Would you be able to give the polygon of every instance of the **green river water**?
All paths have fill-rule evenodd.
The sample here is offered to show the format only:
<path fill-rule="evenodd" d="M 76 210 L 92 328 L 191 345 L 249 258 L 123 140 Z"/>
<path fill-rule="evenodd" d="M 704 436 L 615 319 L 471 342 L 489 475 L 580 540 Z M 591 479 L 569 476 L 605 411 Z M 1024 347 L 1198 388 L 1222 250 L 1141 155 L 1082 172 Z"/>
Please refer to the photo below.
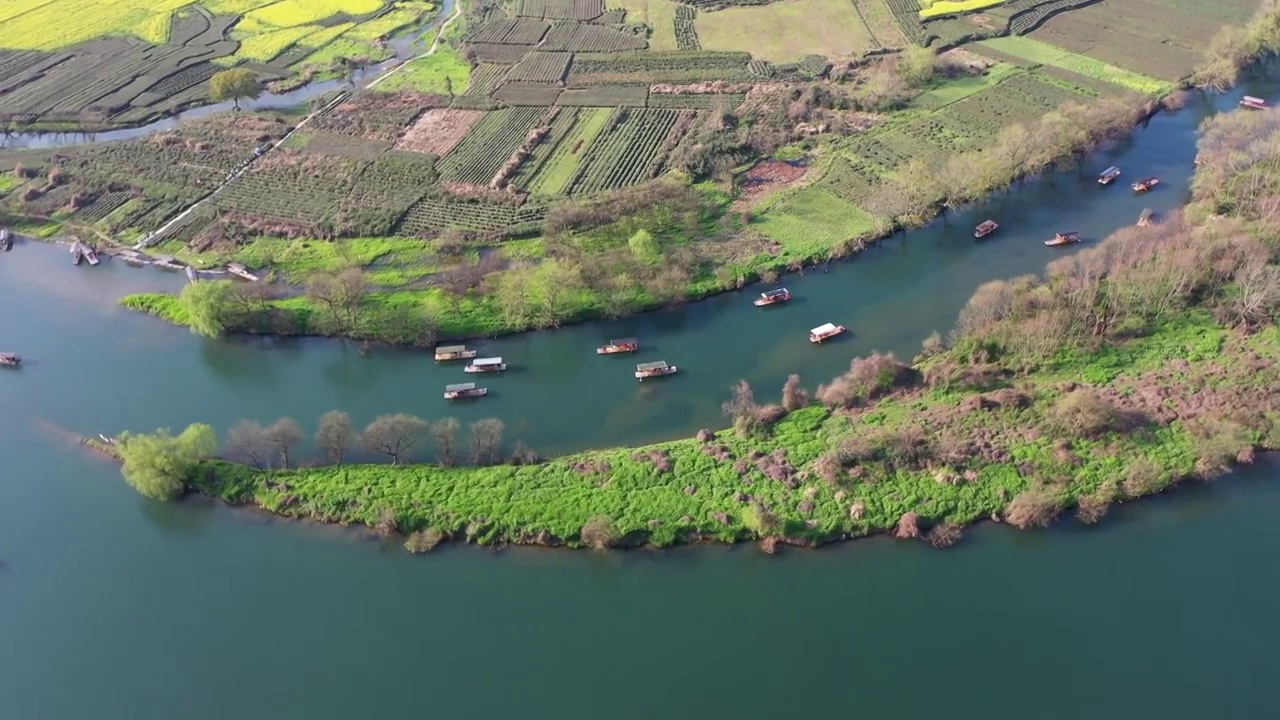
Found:
<path fill-rule="evenodd" d="M 769 558 L 750 547 L 596 554 L 526 549 L 497 553 L 454 547 L 423 558 L 340 529 L 277 521 L 203 501 L 159 505 L 136 496 L 110 463 L 75 446 L 75 436 L 209 421 L 222 430 L 237 418 L 293 416 L 308 426 L 328 408 L 347 409 L 358 424 L 386 412 L 502 418 L 517 436 L 545 453 L 690 435 L 699 427 L 721 425 L 718 408 L 730 384 L 745 376 L 763 397 L 797 371 L 813 386 L 872 348 L 912 355 L 928 332 L 950 328 L 962 303 L 982 281 L 1038 271 L 1056 255 L 1039 241 L 1065 228 L 1095 239 L 1134 221 L 1143 207 L 1170 209 L 1185 199 L 1198 120 L 1235 100 L 1231 95 L 1157 117 L 1125 143 L 1074 171 L 1019 188 L 953 220 L 888 242 L 854 260 L 785 279 L 798 300 L 769 312 L 751 309 L 749 293 L 732 294 L 679 310 L 485 342 L 484 351 L 506 357 L 514 371 L 488 381 L 493 396 L 466 408 L 445 408 L 441 386 L 463 379 L 459 367 L 437 367 L 424 353 L 381 351 L 362 359 L 353 346 L 324 340 L 211 342 L 115 306 L 127 291 L 180 288 L 183 278 L 108 262 L 97 268 L 71 267 L 65 248 L 23 244 L 0 259 L 0 348 L 28 358 L 22 371 L 0 373 L 0 718 L 329 718 L 414 713 L 471 718 L 681 718 L 944 713 L 964 718 L 1273 717 L 1280 713 L 1280 692 L 1271 676 L 1280 571 L 1264 554 L 1280 541 L 1280 464 L 1274 458 L 1216 483 L 1121 508 L 1095 529 L 1063 523 L 1047 533 L 1016 533 L 995 525 L 975 528 L 950 552 L 881 538 Z M 664 359 L 683 368 L 671 381 L 636 386 L 628 359 L 596 357 L 592 349 L 604 339 L 638 335 L 646 349 L 636 361 Z M 1113 162 L 1132 176 L 1160 175 L 1165 184 L 1148 198 L 1135 198 L 1125 186 L 1098 189 L 1093 174 Z M 828 321 L 850 326 L 850 338 L 817 349 L 804 340 L 807 329 Z M 991 240 L 975 244 L 967 232 L 987 215 L 1004 225 Z"/>

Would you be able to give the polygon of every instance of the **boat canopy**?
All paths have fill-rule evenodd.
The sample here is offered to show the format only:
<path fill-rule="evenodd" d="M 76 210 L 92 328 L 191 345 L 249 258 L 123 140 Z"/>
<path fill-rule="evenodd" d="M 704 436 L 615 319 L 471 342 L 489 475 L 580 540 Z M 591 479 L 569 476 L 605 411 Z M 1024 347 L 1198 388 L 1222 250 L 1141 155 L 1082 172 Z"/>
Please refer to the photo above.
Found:
<path fill-rule="evenodd" d="M 1079 235 L 1078 231 L 1072 230 L 1065 231 L 1059 231 L 1057 234 L 1061 236 L 1070 236 Z"/>
<path fill-rule="evenodd" d="M 787 288 L 780 288 L 776 289 L 767 291 L 761 293 L 762 297 L 769 298 L 778 297 L 783 296 L 789 294 Z"/>
<path fill-rule="evenodd" d="M 463 383 L 461 384 L 455 384 L 447 385 L 445 389 L 448 392 L 458 392 L 472 390 L 476 388 L 476 383 Z"/>
<path fill-rule="evenodd" d="M 475 366 L 493 366 L 500 365 L 504 362 L 501 357 L 496 357 L 492 358 L 476 359 L 472 364 Z"/>
<path fill-rule="evenodd" d="M 633 345 L 638 344 L 638 340 L 635 338 L 624 338 L 620 339 L 614 339 L 610 341 L 610 344 L 616 346 L 629 345 Z"/>
<path fill-rule="evenodd" d="M 1102 171 L 1101 176 L 1105 177 L 1109 177 L 1119 175 L 1122 171 L 1116 166 L 1111 166 Z"/>
<path fill-rule="evenodd" d="M 1252 104 L 1266 104 L 1266 100 L 1253 96 L 1247 95 L 1242 97 L 1242 102 Z"/>
<path fill-rule="evenodd" d="M 818 335 L 834 332 L 838 329 L 833 323 L 826 323 L 811 330 L 811 334 Z"/>
<path fill-rule="evenodd" d="M 441 346 L 436 348 L 436 353 L 451 353 L 462 352 L 466 350 L 465 345 L 453 345 L 449 346 Z"/>
<path fill-rule="evenodd" d="M 653 361 L 655 362 L 641 363 L 636 366 L 637 371 L 642 371 L 664 369 L 668 367 L 668 363 L 665 361 Z"/>

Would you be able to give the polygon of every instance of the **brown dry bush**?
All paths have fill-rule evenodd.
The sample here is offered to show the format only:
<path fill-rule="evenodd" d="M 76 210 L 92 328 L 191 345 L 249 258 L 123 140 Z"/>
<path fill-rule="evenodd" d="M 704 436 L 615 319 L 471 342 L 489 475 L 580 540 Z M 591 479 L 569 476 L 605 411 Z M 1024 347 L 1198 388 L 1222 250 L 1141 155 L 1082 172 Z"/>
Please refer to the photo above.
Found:
<path fill-rule="evenodd" d="M 1118 409 L 1093 388 L 1082 388 L 1069 393 L 1060 398 L 1051 410 L 1051 420 L 1058 429 L 1072 437 L 1083 438 L 1094 438 L 1109 432 L 1125 430 L 1132 425 L 1132 417 Z"/>
<path fill-rule="evenodd" d="M 788 411 L 794 411 L 802 408 L 809 404 L 810 399 L 808 393 L 800 384 L 800 376 L 796 374 L 791 374 L 783 387 L 782 396 L 782 406 Z"/>
<path fill-rule="evenodd" d="M 1164 483 L 1164 472 L 1160 465 L 1150 458 L 1140 457 L 1128 463 L 1124 479 L 1120 487 L 1125 497 L 1132 498 L 1140 497 L 1154 493 L 1160 490 Z"/>
<path fill-rule="evenodd" d="M 893 353 L 874 352 L 869 357 L 853 359 L 848 371 L 837 377 L 828 385 L 819 386 L 817 399 L 830 407 L 852 407 L 861 403 L 891 394 L 897 389 L 914 385 L 919 379 L 919 373 L 898 359 Z"/>
<path fill-rule="evenodd" d="M 1098 522 L 1104 517 L 1112 503 L 1117 498 L 1119 490 L 1113 482 L 1106 482 L 1092 493 L 1080 497 L 1077 504 L 1076 517 L 1085 524 L 1092 524 Z"/>
<path fill-rule="evenodd" d="M 920 535 L 918 514 L 914 512 L 906 512 L 900 519 L 895 530 L 895 537 L 901 539 L 907 539 L 916 538 Z"/>
<path fill-rule="evenodd" d="M 1029 488 L 1013 498 L 1004 511 L 1005 520 L 1019 529 L 1027 529 L 1034 526 L 1046 526 L 1056 518 L 1062 507 L 1061 499 L 1045 488 Z"/>
<path fill-rule="evenodd" d="M 580 532 L 580 537 L 583 543 L 595 550 L 605 550 L 614 545 L 620 538 L 620 534 L 611 519 L 605 516 L 595 516 L 585 523 Z"/>
<path fill-rule="evenodd" d="M 445 538 L 445 534 L 437 528 L 428 528 L 417 531 L 409 535 L 403 546 L 410 552 L 416 554 L 429 552 L 441 543 Z"/>
<path fill-rule="evenodd" d="M 884 459 L 895 466 L 910 468 L 918 468 L 925 464 L 933 455 L 933 447 L 928 433 L 920 424 L 908 424 L 896 429 L 886 431 L 877 438 L 880 454 Z"/>
<path fill-rule="evenodd" d="M 1203 479 L 1209 479 L 1223 475 L 1242 457 L 1249 458 L 1254 450 L 1254 433 L 1238 423 L 1228 420 L 1201 419 L 1187 425 L 1192 437 L 1193 451 L 1196 457 L 1195 471 Z"/>
<path fill-rule="evenodd" d="M 934 548 L 946 548 L 955 545 L 962 538 L 962 529 L 959 525 L 946 522 L 942 522 L 931 528 L 926 535 L 926 539 Z"/>

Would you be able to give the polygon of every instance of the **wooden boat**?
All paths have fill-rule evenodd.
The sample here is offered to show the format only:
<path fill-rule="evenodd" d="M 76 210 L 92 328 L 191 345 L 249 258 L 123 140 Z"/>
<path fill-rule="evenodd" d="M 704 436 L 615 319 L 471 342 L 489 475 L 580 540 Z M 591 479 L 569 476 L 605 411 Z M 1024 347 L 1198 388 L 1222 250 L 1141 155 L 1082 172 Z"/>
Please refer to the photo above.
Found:
<path fill-rule="evenodd" d="M 181 271 L 187 266 L 183 263 L 170 256 L 158 256 L 152 261 L 155 266 L 163 269 L 175 271 Z"/>
<path fill-rule="evenodd" d="M 0 353 L 0 366 L 5 367 L 19 367 L 21 364 L 21 357 L 14 353 Z"/>
<path fill-rule="evenodd" d="M 232 275 L 247 281 L 255 282 L 259 280 L 257 276 L 249 272 L 243 264 L 237 263 L 229 263 L 227 267 L 227 272 Z"/>
<path fill-rule="evenodd" d="M 487 395 L 487 388 L 477 387 L 475 383 L 457 384 L 447 385 L 445 389 L 444 396 L 446 400 L 473 398 L 481 397 Z"/>
<path fill-rule="evenodd" d="M 84 260 L 84 256 L 83 252 L 80 248 L 78 242 L 72 246 L 71 253 L 74 265 L 80 265 Z"/>
<path fill-rule="evenodd" d="M 436 361 L 446 361 L 475 358 L 478 352 L 474 350 L 467 350 L 464 345 L 454 345 L 437 347 L 434 356 Z"/>
<path fill-rule="evenodd" d="M 1269 107 L 1267 102 L 1261 98 L 1245 95 L 1239 102 L 1240 106 L 1250 109 L 1266 109 Z"/>
<path fill-rule="evenodd" d="M 843 333 L 846 331 L 846 327 L 842 325 L 836 325 L 827 323 L 812 329 L 809 334 L 809 341 L 815 343 L 819 343 Z"/>
<path fill-rule="evenodd" d="M 1156 177 L 1148 177 L 1131 185 L 1132 189 L 1137 193 L 1143 193 L 1147 192 L 1159 184 L 1160 180 Z"/>
<path fill-rule="evenodd" d="M 634 375 L 639 380 L 670 375 L 677 373 L 677 367 L 664 361 L 655 361 L 646 363 L 638 364 Z"/>
<path fill-rule="evenodd" d="M 190 283 L 194 283 L 198 281 L 199 277 L 195 269 L 188 265 L 185 269 L 185 273 Z"/>
<path fill-rule="evenodd" d="M 90 266 L 97 266 L 100 261 L 97 252 L 92 246 L 82 245 L 84 256 Z"/>
<path fill-rule="evenodd" d="M 128 264 L 136 266 L 142 266 L 150 263 L 150 260 L 144 255 L 134 250 L 125 249 L 119 252 L 118 257 Z"/>
<path fill-rule="evenodd" d="M 0 228 L 0 252 L 6 252 L 12 249 L 13 245 L 13 240 L 10 231 L 6 228 Z"/>
<path fill-rule="evenodd" d="M 475 360 L 471 363 L 464 367 L 464 371 L 468 373 L 493 373 L 506 371 L 507 367 L 500 356 L 492 358 L 484 358 Z"/>
<path fill-rule="evenodd" d="M 1048 246 L 1061 246 L 1079 242 L 1080 240 L 1079 233 L 1076 231 L 1057 232 L 1054 238 L 1044 241 L 1044 244 Z"/>
<path fill-rule="evenodd" d="M 1139 227 L 1146 227 L 1159 221 L 1158 215 L 1153 210 L 1148 208 L 1143 210 L 1136 224 Z"/>
<path fill-rule="evenodd" d="M 1121 175 L 1121 169 L 1115 166 L 1112 166 L 1105 169 L 1098 177 L 1098 183 L 1103 186 L 1110 185 L 1115 179 Z"/>
<path fill-rule="evenodd" d="M 638 351 L 639 347 L 638 339 L 634 338 L 612 339 L 608 344 L 598 347 L 596 353 L 602 355 L 624 353 L 632 353 Z"/>
<path fill-rule="evenodd" d="M 975 227 L 973 235 L 976 238 L 984 238 L 997 230 L 999 226 L 995 221 L 987 220 Z"/>
<path fill-rule="evenodd" d="M 784 303 L 790 301 L 792 297 L 788 289 L 784 288 L 781 288 L 760 293 L 760 297 L 753 301 L 753 305 L 757 307 L 764 307 L 776 304 Z"/>

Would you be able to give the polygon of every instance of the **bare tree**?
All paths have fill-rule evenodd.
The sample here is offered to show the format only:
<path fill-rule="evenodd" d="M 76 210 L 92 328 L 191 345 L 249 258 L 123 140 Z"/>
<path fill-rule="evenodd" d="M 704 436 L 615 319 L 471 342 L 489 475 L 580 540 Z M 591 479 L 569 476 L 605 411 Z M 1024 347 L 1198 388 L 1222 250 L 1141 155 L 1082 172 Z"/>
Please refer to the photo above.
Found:
<path fill-rule="evenodd" d="M 738 434 L 745 437 L 755 434 L 760 428 L 760 423 L 758 419 L 760 408 L 759 404 L 755 401 L 753 391 L 748 381 L 742 379 L 733 388 L 733 397 L 722 404 L 722 413 L 733 419 L 734 427 Z"/>
<path fill-rule="evenodd" d="M 333 409 L 320 417 L 315 438 L 316 444 L 331 463 L 338 465 L 342 464 L 351 444 L 353 434 L 350 419 L 347 413 Z"/>
<path fill-rule="evenodd" d="M 410 459 L 414 450 L 423 442 L 429 431 L 429 423 L 412 415 L 401 413 L 399 414 L 379 416 L 367 426 L 362 436 L 362 443 L 368 451 L 383 454 L 390 458 L 393 465 L 399 465 L 402 461 Z"/>
<path fill-rule="evenodd" d="M 270 468 L 270 460 L 274 447 L 268 438 L 267 430 L 259 422 L 243 419 L 230 426 L 226 438 L 226 451 L 232 459 L 243 462 L 248 462 L 258 469 L 263 470 Z"/>
<path fill-rule="evenodd" d="M 457 434 L 461 424 L 455 419 L 450 417 L 439 420 L 431 425 L 431 432 L 437 447 L 437 458 L 440 465 L 447 467 L 451 466 L 456 462 L 457 442 Z"/>
<path fill-rule="evenodd" d="M 323 308 L 334 331 L 349 330 L 357 327 L 367 290 L 367 282 L 364 272 L 358 268 L 348 268 L 335 275 L 324 273 L 317 273 L 306 280 L 306 295 Z"/>
<path fill-rule="evenodd" d="M 477 465 L 489 465 L 497 462 L 505 428 L 504 423 L 499 419 L 488 418 L 471 423 L 471 454 L 473 463 Z"/>
<path fill-rule="evenodd" d="M 265 430 L 265 441 L 276 450 L 284 468 L 288 469 L 291 465 L 291 451 L 303 442 L 305 435 L 296 421 L 288 417 L 279 419 Z"/>
<path fill-rule="evenodd" d="M 791 374 L 783 387 L 782 396 L 782 404 L 785 409 L 789 411 L 799 410 L 808 404 L 810 399 L 808 393 L 801 385 L 801 380 L 800 376 L 796 374 Z"/>

